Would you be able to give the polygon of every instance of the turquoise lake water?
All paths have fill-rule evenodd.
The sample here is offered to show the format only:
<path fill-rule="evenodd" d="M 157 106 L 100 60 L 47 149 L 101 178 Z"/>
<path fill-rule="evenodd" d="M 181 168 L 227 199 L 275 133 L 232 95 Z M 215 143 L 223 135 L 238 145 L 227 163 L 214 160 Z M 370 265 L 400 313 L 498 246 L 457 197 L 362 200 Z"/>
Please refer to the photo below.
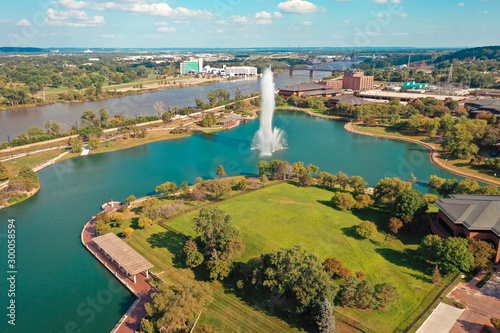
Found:
<path fill-rule="evenodd" d="M 79 238 L 84 224 L 100 210 L 100 206 L 112 198 L 116 201 L 123 200 L 132 194 L 139 197 L 152 193 L 156 185 L 168 181 L 195 183 L 195 177 L 214 178 L 217 166 L 222 163 L 228 176 L 251 174 L 257 173 L 256 165 L 261 159 L 256 151 L 250 149 L 251 140 L 260 122 L 256 120 L 228 131 L 154 143 L 114 152 L 75 158 L 58 163 L 40 172 L 41 190 L 33 197 L 20 204 L 0 211 L 0 257 L 3 276 L 0 280 L 1 307 L 5 312 L 0 318 L 0 332 L 109 332 L 135 299 L 130 294 L 82 245 Z M 299 160 L 319 166 L 321 170 L 333 173 L 342 171 L 350 175 L 362 175 L 373 187 L 382 177 L 398 177 L 409 180 L 412 173 L 421 181 L 427 181 L 430 175 L 435 174 L 441 177 L 457 178 L 430 163 L 427 149 L 415 144 L 348 133 L 343 128 L 344 123 L 313 117 L 302 113 L 280 112 L 275 118 L 275 126 L 285 130 L 289 148 L 278 152 L 266 160 L 277 159 L 286 160 L 292 163 Z M 11 218 L 15 219 L 17 235 L 16 327 L 7 324 L 7 247 L 6 243 L 7 221 Z"/>

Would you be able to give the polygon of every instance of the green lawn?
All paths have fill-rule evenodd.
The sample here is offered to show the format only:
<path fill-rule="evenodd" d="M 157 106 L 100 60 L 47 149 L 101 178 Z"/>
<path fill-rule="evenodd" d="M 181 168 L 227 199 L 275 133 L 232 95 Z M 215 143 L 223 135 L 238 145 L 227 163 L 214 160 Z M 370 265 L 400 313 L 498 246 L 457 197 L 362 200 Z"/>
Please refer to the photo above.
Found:
<path fill-rule="evenodd" d="M 389 282 L 396 286 L 402 298 L 387 310 L 365 311 L 336 307 L 336 310 L 349 317 L 378 332 L 390 332 L 397 328 L 405 328 L 430 302 L 440 288 L 430 283 L 430 277 L 420 271 L 422 269 L 413 258 L 417 239 L 406 241 L 407 245 L 398 240 L 388 244 L 384 242 L 385 234 L 381 233 L 373 240 L 360 240 L 353 235 L 354 227 L 363 220 L 370 220 L 381 226 L 388 220 L 387 214 L 372 210 L 363 213 L 341 212 L 333 209 L 327 204 L 333 192 L 318 188 L 299 188 L 291 184 L 280 184 L 231 199 L 217 204 L 222 209 L 231 215 L 233 223 L 239 227 L 246 245 L 246 251 L 239 260 L 244 262 L 253 256 L 298 244 L 323 258 L 336 257 L 354 272 L 361 270 L 365 272 L 368 280 L 374 284 L 378 283 Z M 201 323 L 210 323 L 217 332 L 232 332 L 255 331 L 264 332 L 291 331 L 295 330 L 277 318 L 265 314 L 250 307 L 255 302 L 266 309 L 266 302 L 249 301 L 249 297 L 239 296 L 229 287 L 230 283 L 222 284 L 218 282 L 211 284 L 215 292 L 215 301 L 201 319 Z M 178 254 L 180 240 L 178 236 L 159 227 L 146 231 L 137 231 L 132 237 L 130 244 L 155 264 L 157 271 L 164 271 L 163 276 L 169 280 L 175 280 L 187 276 L 200 278 L 199 272 L 179 268 L 175 268 L 175 255 Z M 173 219 L 167 224 L 186 235 L 197 237 L 191 222 L 195 212 L 191 212 Z"/>

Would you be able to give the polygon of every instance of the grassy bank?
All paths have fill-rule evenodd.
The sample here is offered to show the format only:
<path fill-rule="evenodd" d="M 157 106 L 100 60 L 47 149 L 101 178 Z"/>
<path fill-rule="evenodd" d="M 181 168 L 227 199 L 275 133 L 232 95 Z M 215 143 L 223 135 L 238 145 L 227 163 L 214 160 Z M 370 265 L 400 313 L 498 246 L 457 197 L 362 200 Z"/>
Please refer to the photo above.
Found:
<path fill-rule="evenodd" d="M 398 328 L 403 328 L 418 316 L 440 290 L 430 282 L 430 277 L 421 271 L 426 270 L 414 259 L 414 252 L 417 248 L 418 238 L 410 236 L 404 237 L 404 242 L 397 240 L 386 243 L 384 233 L 380 233 L 372 240 L 360 240 L 355 236 L 354 229 L 363 220 L 375 221 L 381 230 L 387 222 L 388 215 L 375 209 L 362 212 L 340 212 L 330 207 L 328 203 L 332 195 L 331 191 L 318 188 L 299 188 L 290 184 L 281 184 L 242 195 L 216 204 L 232 216 L 233 223 L 239 227 L 246 245 L 245 252 L 239 261 L 246 262 L 249 258 L 284 247 L 290 247 L 297 244 L 325 259 L 332 256 L 340 259 L 351 271 L 365 271 L 368 280 L 374 284 L 388 282 L 397 287 L 401 297 L 388 311 L 378 310 L 367 311 L 338 307 L 334 309 L 378 332 L 388 332 Z M 246 295 L 234 289 L 234 284 L 230 280 L 226 282 L 207 282 L 214 291 L 215 300 L 207 312 L 202 315 L 201 322 L 212 325 L 217 332 L 257 331 L 265 332 L 310 330 L 294 318 L 283 318 L 274 312 L 269 300 L 263 295 Z M 181 236 L 156 226 L 149 230 L 136 230 L 129 243 L 155 265 L 155 269 L 168 281 L 177 282 L 186 277 L 204 281 L 205 277 L 202 269 L 183 269 L 179 262 Z M 169 225 L 184 235 L 197 237 L 191 223 L 195 212 L 191 212 L 168 221 Z M 135 227 L 132 220 L 128 223 Z"/>

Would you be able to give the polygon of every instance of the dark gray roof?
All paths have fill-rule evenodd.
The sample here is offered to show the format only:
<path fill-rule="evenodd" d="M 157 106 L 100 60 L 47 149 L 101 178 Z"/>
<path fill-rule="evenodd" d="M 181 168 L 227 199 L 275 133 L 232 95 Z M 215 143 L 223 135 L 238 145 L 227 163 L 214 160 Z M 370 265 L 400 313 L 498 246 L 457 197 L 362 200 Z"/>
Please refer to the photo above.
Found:
<path fill-rule="evenodd" d="M 315 83 L 306 83 L 304 84 L 294 85 L 285 87 L 280 89 L 282 91 L 301 92 L 305 91 L 322 90 L 330 90 L 331 88 L 325 85 L 323 85 Z"/>
<path fill-rule="evenodd" d="M 471 108 L 472 111 L 481 110 L 489 111 L 495 113 L 500 113 L 500 100 L 490 99 L 482 99 L 478 100 L 471 100 L 466 102 L 464 106 Z"/>
<path fill-rule="evenodd" d="M 353 96 L 354 95 L 342 95 L 340 96 L 331 97 L 329 101 L 334 101 L 338 104 L 346 104 L 359 105 L 372 104 L 372 103 L 361 98 Z"/>
<path fill-rule="evenodd" d="M 468 230 L 487 231 L 491 231 L 500 237 L 500 196 L 470 195 L 451 195 L 451 198 L 441 199 L 437 199 L 436 206 L 456 224 L 463 224 Z"/>
<path fill-rule="evenodd" d="M 340 90 L 332 89 L 326 89 L 328 90 L 315 91 L 317 90 L 311 91 L 307 91 L 309 92 L 304 93 L 304 96 L 312 96 L 328 94 L 337 94 L 341 92 Z"/>

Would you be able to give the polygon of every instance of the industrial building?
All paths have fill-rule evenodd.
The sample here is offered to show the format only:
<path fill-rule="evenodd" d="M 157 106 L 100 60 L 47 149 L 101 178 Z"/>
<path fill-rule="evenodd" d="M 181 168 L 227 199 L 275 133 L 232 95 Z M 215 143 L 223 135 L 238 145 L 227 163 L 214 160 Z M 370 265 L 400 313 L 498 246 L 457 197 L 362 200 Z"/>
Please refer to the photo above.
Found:
<path fill-rule="evenodd" d="M 412 90 L 418 90 L 423 89 L 427 87 L 427 84 L 419 84 L 414 81 L 410 81 L 412 82 L 405 82 L 401 87 L 401 89 L 407 89 L 405 88 Z"/>
<path fill-rule="evenodd" d="M 289 86 L 279 89 L 278 94 L 286 98 L 288 98 L 292 96 L 296 96 L 300 97 L 305 95 L 311 97 L 329 97 L 336 96 L 341 94 L 340 90 L 336 89 L 332 89 L 331 87 L 321 84 L 315 83 L 308 83 L 302 84 L 297 85 Z"/>
<path fill-rule="evenodd" d="M 495 115 L 496 117 L 500 117 L 500 100 L 490 99 L 482 99 L 478 100 L 470 100 L 465 103 L 465 107 L 471 111 L 469 113 L 472 118 L 474 118 L 480 113 L 484 111 L 485 112 Z"/>
<path fill-rule="evenodd" d="M 202 57 L 197 59 L 192 59 L 188 61 L 184 61 L 180 63 L 180 71 L 181 75 L 186 74 L 200 73 L 202 71 L 203 67 L 203 61 Z"/>
<path fill-rule="evenodd" d="M 257 67 L 241 66 L 226 67 L 225 64 L 223 70 L 221 73 L 226 76 L 231 77 L 244 77 L 257 76 Z"/>

